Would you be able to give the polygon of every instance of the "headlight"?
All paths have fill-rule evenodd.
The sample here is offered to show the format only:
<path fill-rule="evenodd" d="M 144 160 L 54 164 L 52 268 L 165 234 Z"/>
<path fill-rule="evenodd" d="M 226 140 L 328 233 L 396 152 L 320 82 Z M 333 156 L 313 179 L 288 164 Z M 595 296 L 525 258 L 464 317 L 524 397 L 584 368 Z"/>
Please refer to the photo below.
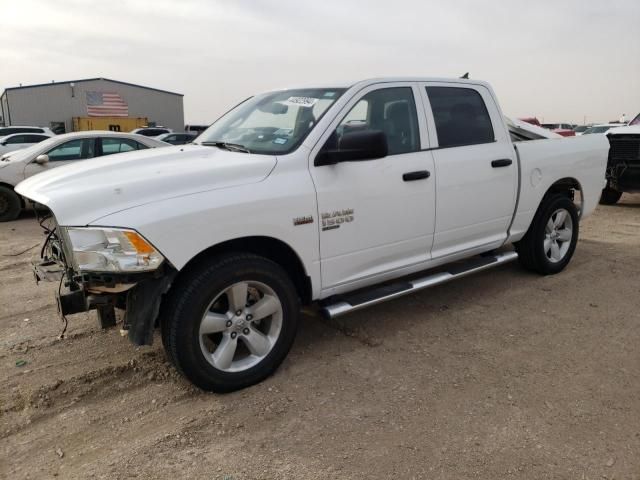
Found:
<path fill-rule="evenodd" d="M 81 271 L 112 272 L 138 272 L 156 270 L 165 258 L 139 234 L 133 230 L 109 228 L 76 228 L 72 227 L 66 229 L 67 236 L 71 244 L 74 266 Z"/>

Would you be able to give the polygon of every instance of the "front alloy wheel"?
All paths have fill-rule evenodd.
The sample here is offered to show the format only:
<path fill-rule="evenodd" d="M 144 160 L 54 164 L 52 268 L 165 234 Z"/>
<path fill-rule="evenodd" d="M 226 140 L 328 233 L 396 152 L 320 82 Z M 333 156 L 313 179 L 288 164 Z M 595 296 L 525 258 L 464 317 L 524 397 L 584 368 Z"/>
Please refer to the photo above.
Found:
<path fill-rule="evenodd" d="M 178 370 L 198 387 L 208 391 L 229 392 L 257 383 L 273 373 L 287 355 L 296 334 L 299 311 L 299 301 L 297 292 L 286 272 L 275 262 L 253 254 L 235 253 L 198 262 L 198 266 L 182 271 L 162 305 L 161 322 L 163 342 L 169 357 Z"/>
<path fill-rule="evenodd" d="M 274 291 L 267 285 L 260 282 L 243 281 L 234 284 L 222 292 L 212 301 L 202 318 L 199 330 L 201 350 L 206 359 L 216 369 L 227 372 L 238 372 L 246 370 L 260 363 L 272 350 L 281 332 L 283 313 L 281 303 Z"/>

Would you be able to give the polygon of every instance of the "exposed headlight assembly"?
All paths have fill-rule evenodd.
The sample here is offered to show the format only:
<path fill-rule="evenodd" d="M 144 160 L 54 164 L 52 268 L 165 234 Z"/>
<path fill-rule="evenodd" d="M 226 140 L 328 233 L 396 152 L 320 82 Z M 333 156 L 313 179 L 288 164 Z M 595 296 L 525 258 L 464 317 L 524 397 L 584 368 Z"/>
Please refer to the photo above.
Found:
<path fill-rule="evenodd" d="M 156 270 L 165 258 L 136 231 L 126 229 L 91 227 L 82 228 L 68 227 L 65 234 L 71 245 L 74 266 L 80 271 L 105 272 L 142 272 Z"/>

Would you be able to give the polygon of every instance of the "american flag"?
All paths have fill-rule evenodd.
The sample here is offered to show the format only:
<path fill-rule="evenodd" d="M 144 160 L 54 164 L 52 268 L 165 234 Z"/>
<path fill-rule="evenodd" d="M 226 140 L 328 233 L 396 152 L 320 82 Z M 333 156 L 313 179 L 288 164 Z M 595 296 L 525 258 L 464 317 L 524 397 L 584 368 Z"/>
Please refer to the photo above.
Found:
<path fill-rule="evenodd" d="M 110 92 L 86 92 L 87 115 L 92 116 L 105 116 L 128 117 L 128 105 L 120 95 L 121 94 Z"/>

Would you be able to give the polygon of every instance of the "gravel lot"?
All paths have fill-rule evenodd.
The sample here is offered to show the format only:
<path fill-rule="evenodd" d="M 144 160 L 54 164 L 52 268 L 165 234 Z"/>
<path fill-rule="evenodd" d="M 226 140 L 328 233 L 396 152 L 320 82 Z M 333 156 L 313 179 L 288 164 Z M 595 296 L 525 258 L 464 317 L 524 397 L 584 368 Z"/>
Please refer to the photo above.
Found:
<path fill-rule="evenodd" d="M 378 306 L 330 323 L 311 313 L 306 314 L 293 350 L 277 374 L 258 386 L 228 395 L 205 394 L 189 386 L 168 364 L 157 336 L 154 346 L 136 348 L 115 329 L 100 331 L 94 313 L 72 316 L 66 339 L 57 340 L 62 325 L 57 316 L 53 293 L 57 285 L 34 283 L 28 260 L 43 238 L 32 215 L 0 225 L 0 479 L 83 478 L 321 479 L 424 478 L 435 479 L 500 478 L 640 479 L 640 195 L 625 195 L 619 205 L 601 208 L 581 225 L 581 238 L 574 259 L 565 272 L 553 277 L 537 277 L 512 264 Z"/>

